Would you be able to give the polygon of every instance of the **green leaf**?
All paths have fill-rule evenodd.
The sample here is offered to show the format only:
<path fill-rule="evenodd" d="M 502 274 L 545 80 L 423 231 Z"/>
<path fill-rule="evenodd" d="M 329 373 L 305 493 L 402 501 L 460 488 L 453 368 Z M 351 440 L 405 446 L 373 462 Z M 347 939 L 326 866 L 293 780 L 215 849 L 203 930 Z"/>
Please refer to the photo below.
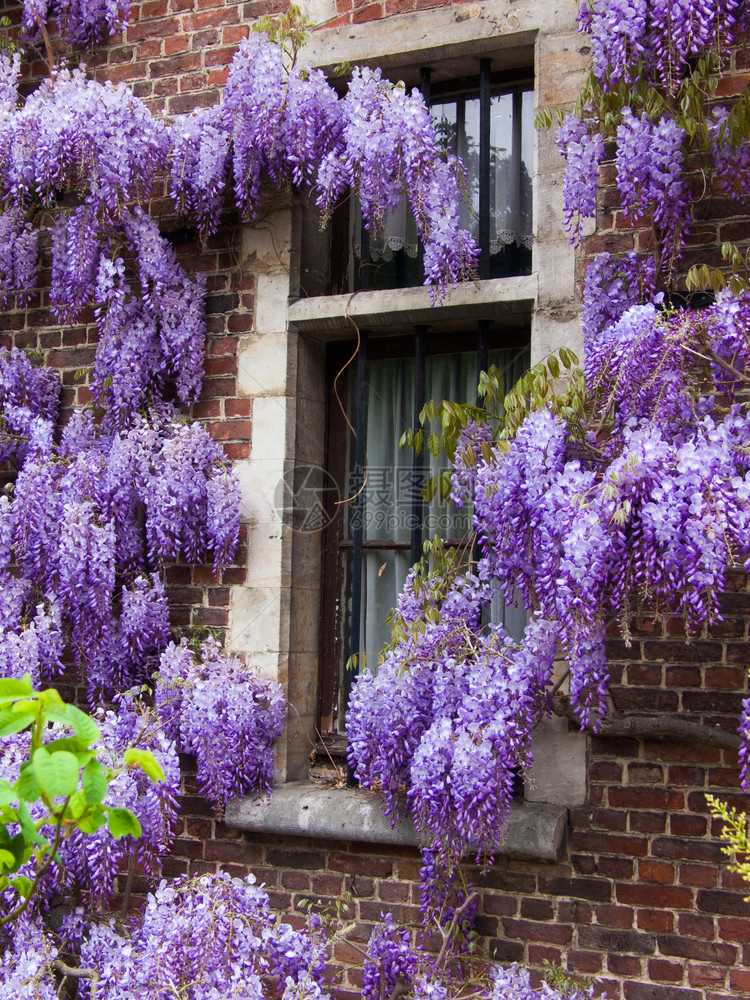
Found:
<path fill-rule="evenodd" d="M 83 740 L 87 747 L 97 742 L 102 734 L 99 726 L 93 718 L 74 705 L 67 705 L 67 712 L 70 724 L 79 738 Z"/>
<path fill-rule="evenodd" d="M 26 697 L 31 694 L 33 689 L 31 685 L 29 675 L 25 675 L 24 679 L 0 678 L 0 705 Z"/>
<path fill-rule="evenodd" d="M 32 819 L 28 807 L 24 801 L 19 801 L 17 808 L 17 812 L 19 823 L 21 827 L 22 834 L 26 841 L 30 843 L 45 843 L 44 839 L 40 836 Z"/>
<path fill-rule="evenodd" d="M 7 805 L 15 801 L 17 796 L 11 783 L 4 779 L 0 779 L 0 806 Z"/>
<path fill-rule="evenodd" d="M 22 799 L 26 802 L 35 802 L 41 797 L 41 789 L 36 777 L 34 768 L 32 762 L 25 762 L 22 766 L 19 776 L 14 787 L 18 797 Z"/>
<path fill-rule="evenodd" d="M 100 828 L 106 823 L 106 816 L 103 809 L 96 807 L 92 812 L 80 818 L 77 822 L 77 827 L 84 833 L 89 834 L 93 833 Z"/>
<path fill-rule="evenodd" d="M 11 710 L 0 713 L 0 736 L 5 736 L 17 733 L 25 729 L 35 721 L 36 716 L 32 714 L 17 714 Z"/>
<path fill-rule="evenodd" d="M 67 751 L 57 751 L 50 754 L 43 746 L 33 753 L 34 770 L 38 782 L 43 792 L 53 797 L 61 796 L 68 797 L 76 790 L 79 778 L 79 766 L 77 758 L 71 753 Z"/>
<path fill-rule="evenodd" d="M 436 433 L 431 433 L 428 437 L 428 449 L 435 459 L 439 456 L 441 444 L 441 439 Z"/>
<path fill-rule="evenodd" d="M 80 765 L 83 766 L 91 756 L 91 752 L 87 750 L 86 745 L 79 737 L 73 736 L 68 737 L 62 737 L 49 743 L 44 744 L 45 748 L 49 752 L 60 750 L 66 750 L 75 755 L 79 760 Z M 81 760 L 82 756 L 87 759 Z"/>
<path fill-rule="evenodd" d="M 81 791 L 76 791 L 70 797 L 68 801 L 65 813 L 65 817 L 66 821 L 71 821 L 77 824 L 84 813 L 86 813 L 89 807 Z"/>
<path fill-rule="evenodd" d="M 110 831 L 116 839 L 120 839 L 125 836 L 130 835 L 137 838 L 141 835 L 141 826 L 136 816 L 129 810 L 119 807 L 107 809 L 108 815 L 107 823 Z"/>
<path fill-rule="evenodd" d="M 547 365 L 550 372 L 554 378 L 558 378 L 560 374 L 560 364 L 557 358 L 553 354 L 548 358 Z"/>
<path fill-rule="evenodd" d="M 108 774 L 106 769 L 96 760 L 91 760 L 86 766 L 83 775 L 82 788 L 85 801 L 90 804 L 97 804 L 102 802 L 108 786 Z"/>
<path fill-rule="evenodd" d="M 145 772 L 152 781 L 156 782 L 165 780 L 164 772 L 154 754 L 148 750 L 136 748 L 130 748 L 124 752 L 124 758 L 129 767 L 138 767 Z"/>
<path fill-rule="evenodd" d="M 16 860 L 14 855 L 9 851 L 3 848 L 0 848 L 0 869 L 4 871 L 14 871 L 16 866 Z"/>
<path fill-rule="evenodd" d="M 32 890 L 32 880 L 26 876 L 17 876 L 12 881 L 13 888 L 25 899 L 29 896 Z"/>

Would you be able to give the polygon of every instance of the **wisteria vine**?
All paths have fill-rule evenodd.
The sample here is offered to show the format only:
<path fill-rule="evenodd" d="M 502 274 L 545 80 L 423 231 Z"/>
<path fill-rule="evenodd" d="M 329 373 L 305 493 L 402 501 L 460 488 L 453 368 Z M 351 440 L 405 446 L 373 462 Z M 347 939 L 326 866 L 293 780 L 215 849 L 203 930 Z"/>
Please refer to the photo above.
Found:
<path fill-rule="evenodd" d="M 668 282 L 691 228 L 695 203 L 701 201 L 711 188 L 690 178 L 691 156 L 699 155 L 705 169 L 715 174 L 718 186 L 743 197 L 748 193 L 748 140 L 745 127 L 747 93 L 732 105 L 707 100 L 717 94 L 717 83 L 734 43 L 750 25 L 747 6 L 742 0 L 713 0 L 698 4 L 644 0 L 586 0 L 580 5 L 579 28 L 590 36 L 594 65 L 575 112 L 562 118 L 555 139 L 567 162 L 564 189 L 564 220 L 574 242 L 580 240 L 583 219 L 595 217 L 599 167 L 603 160 L 612 156 L 605 143 L 614 142 L 615 183 L 624 217 L 634 223 L 645 218 L 652 224 L 658 283 Z M 548 125 L 554 120 L 548 110 L 541 113 L 539 121 Z"/>
<path fill-rule="evenodd" d="M 562 121 L 557 141 L 567 161 L 564 223 L 580 239 L 580 217 L 595 215 L 599 167 L 608 137 L 617 139 L 615 166 L 621 207 L 633 220 L 648 212 L 657 227 L 654 253 L 598 254 L 586 275 L 583 316 L 584 367 L 561 392 L 555 385 L 562 366 L 555 357 L 539 365 L 503 398 L 491 376 L 484 379 L 485 409 L 445 409 L 441 432 L 455 457 L 451 498 L 473 508 L 475 535 L 473 553 L 441 567 L 427 559 L 408 577 L 394 615 L 393 639 L 376 674 L 364 673 L 356 681 L 347 718 L 350 762 L 362 784 L 383 790 L 387 813 L 395 818 L 404 800 L 424 838 L 423 910 L 438 917 L 446 908 L 445 880 L 468 852 L 492 857 L 502 846 L 502 825 L 511 804 L 513 770 L 527 771 L 532 763 L 531 732 L 552 710 L 556 661 L 567 660 L 570 701 L 582 726 L 594 731 L 607 714 L 607 629 L 616 622 L 627 639 L 633 614 L 680 613 L 693 631 L 718 619 L 728 568 L 750 569 L 750 426 L 746 393 L 750 385 L 750 295 L 724 291 L 704 310 L 675 308 L 666 288 L 668 267 L 689 224 L 689 192 L 683 168 L 689 115 L 669 115 L 659 93 L 673 96 L 690 76 L 685 62 L 729 44 L 747 22 L 747 5 L 733 2 L 701 5 L 593 2 L 582 6 L 581 26 L 596 39 L 594 71 L 578 112 Z M 522 642 L 515 642 L 483 612 L 494 595 L 526 609 L 528 625 Z M 750 755 L 750 699 L 741 718 L 743 784 Z M 744 146 L 733 136 L 732 155 L 717 152 L 713 163 L 737 164 Z M 719 110 L 717 120 L 725 123 L 730 112 Z"/>

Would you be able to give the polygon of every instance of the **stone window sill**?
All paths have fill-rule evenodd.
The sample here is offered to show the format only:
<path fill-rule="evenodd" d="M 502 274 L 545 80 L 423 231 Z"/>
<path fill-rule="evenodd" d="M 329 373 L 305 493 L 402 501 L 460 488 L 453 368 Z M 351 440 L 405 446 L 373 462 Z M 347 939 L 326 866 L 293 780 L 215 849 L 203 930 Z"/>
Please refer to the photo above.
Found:
<path fill-rule="evenodd" d="M 410 820 L 402 820 L 394 828 L 382 814 L 382 800 L 375 793 L 358 789 L 324 788 L 301 782 L 276 786 L 269 801 L 257 802 L 249 798 L 234 800 L 227 805 L 225 821 L 228 826 L 253 833 L 264 833 L 411 846 L 419 846 L 419 837 Z M 502 848 L 498 853 L 507 857 L 552 861 L 558 860 L 564 852 L 567 812 L 565 806 L 525 802 L 514 803 L 504 829 Z"/>
<path fill-rule="evenodd" d="M 313 336 L 323 334 L 328 340 L 336 335 L 352 337 L 352 319 L 361 328 L 377 330 L 381 328 L 412 329 L 415 324 L 435 321 L 436 312 L 429 288 L 418 286 L 404 289 L 371 291 L 299 299 L 289 306 L 288 319 L 299 331 Z M 513 320 L 526 321 L 538 301 L 538 274 L 463 283 L 450 289 L 440 304 L 440 320 L 455 319 L 459 320 L 501 318 L 508 322 Z"/>

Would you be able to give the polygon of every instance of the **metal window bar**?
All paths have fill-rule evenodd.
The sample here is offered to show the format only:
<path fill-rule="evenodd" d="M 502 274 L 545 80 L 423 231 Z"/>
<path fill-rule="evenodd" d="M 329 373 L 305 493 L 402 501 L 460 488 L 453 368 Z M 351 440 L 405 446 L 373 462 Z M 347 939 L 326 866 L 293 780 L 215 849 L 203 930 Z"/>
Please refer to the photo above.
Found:
<path fill-rule="evenodd" d="M 353 521 L 352 588 L 350 632 L 350 656 L 356 658 L 351 669 L 345 670 L 344 680 L 345 702 L 348 706 L 355 675 L 359 672 L 359 660 L 361 653 L 362 579 L 362 547 L 365 517 L 366 445 L 367 412 L 368 406 L 367 375 L 368 336 L 367 331 L 362 331 L 357 359 L 357 395 L 355 467 L 353 481 L 356 494 L 352 502 L 351 516 Z M 357 784 L 350 765 L 347 764 L 347 785 L 352 788 Z"/>
<path fill-rule="evenodd" d="M 426 328 L 422 326 L 416 326 L 415 355 L 415 403 L 413 427 L 419 428 L 419 415 L 426 402 Z M 413 500 L 411 534 L 411 560 L 412 566 L 420 558 L 422 545 L 422 527 L 424 512 L 424 506 L 422 497 L 415 494 Z M 413 457 L 413 463 L 414 483 L 422 483 L 426 467 L 425 460 L 425 449 L 424 444 L 419 454 L 415 449 Z"/>
<path fill-rule="evenodd" d="M 490 152 L 491 130 L 491 60 L 483 57 L 480 61 L 480 110 L 479 175 L 479 222 L 478 239 L 480 251 L 478 269 L 479 280 L 490 278 Z"/>

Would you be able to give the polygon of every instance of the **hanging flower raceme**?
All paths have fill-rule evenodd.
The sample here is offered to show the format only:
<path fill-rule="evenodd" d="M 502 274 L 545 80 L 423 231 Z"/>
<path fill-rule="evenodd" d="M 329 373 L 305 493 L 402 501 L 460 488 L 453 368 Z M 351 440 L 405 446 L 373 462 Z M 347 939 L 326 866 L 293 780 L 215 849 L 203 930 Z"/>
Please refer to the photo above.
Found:
<path fill-rule="evenodd" d="M 231 799 L 242 795 L 270 793 L 273 774 L 272 746 L 283 726 L 285 705 L 281 687 L 248 668 L 239 659 L 226 656 L 213 640 L 202 644 L 197 658 L 184 641 L 180 645 L 170 644 L 161 656 L 156 692 L 157 709 L 166 729 L 177 741 L 182 751 L 196 755 L 197 777 L 203 794 L 216 806 L 223 806 Z"/>
<path fill-rule="evenodd" d="M 38 38 L 40 28 L 53 19 L 57 22 L 60 32 L 68 44 L 77 48 L 87 48 L 104 41 L 127 24 L 130 12 L 130 0 L 23 0 L 22 20 L 25 31 L 32 40 Z"/>
<path fill-rule="evenodd" d="M 644 114 L 635 115 L 627 105 L 622 110 L 622 121 L 617 130 L 617 150 L 615 161 L 617 172 L 617 186 L 625 213 L 635 221 L 650 211 L 661 232 L 663 246 L 668 254 L 678 238 L 682 243 L 689 229 L 690 218 L 688 189 L 684 174 L 684 150 L 685 133 L 672 119 L 664 117 L 658 122 L 651 122 Z"/>
<path fill-rule="evenodd" d="M 253 874 L 242 880 L 221 872 L 192 880 L 182 879 L 168 885 L 165 881 L 147 898 L 145 908 L 126 931 L 116 930 L 113 924 L 92 926 L 81 948 L 80 963 L 99 972 L 96 994 L 99 1000 L 124 1000 L 125 996 L 152 997 L 171 994 L 209 998 L 227 996 L 257 1000 L 272 996 L 328 998 L 321 990 L 324 960 L 323 941 L 318 917 L 311 917 L 303 929 L 294 931 L 288 924 L 277 924 L 266 893 L 256 885 Z M 87 981 L 81 983 L 84 998 L 91 996 Z M 310 983 L 309 992 L 301 992 Z"/>
<path fill-rule="evenodd" d="M 564 216 L 564 226 L 571 234 L 571 243 L 580 240 L 583 219 L 595 217 L 599 165 L 605 154 L 603 137 L 596 131 L 592 131 L 589 124 L 581 117 L 568 114 L 558 129 L 555 142 L 566 162 L 563 196 Z"/>
<path fill-rule="evenodd" d="M 726 49 L 747 25 L 747 9 L 741 0 L 658 0 L 582 0 L 579 18 L 580 28 L 591 35 L 595 76 L 606 91 L 619 83 L 633 84 L 644 78 L 673 92 L 679 85 L 682 69 L 689 59 L 711 48 Z"/>
<path fill-rule="evenodd" d="M 405 640 L 391 648 L 377 674 L 362 674 L 356 680 L 347 716 L 350 760 L 359 780 L 367 787 L 378 785 L 385 793 L 387 814 L 398 815 L 399 793 L 405 789 L 411 813 L 428 842 L 438 846 L 448 866 L 469 849 L 491 855 L 498 847 L 502 823 L 510 806 L 514 769 L 531 762 L 530 738 L 535 718 L 546 710 L 543 692 L 548 682 L 557 644 L 557 628 L 539 620 L 531 623 L 520 647 L 498 626 L 483 630 L 480 610 L 493 591 L 475 577 L 458 577 L 443 601 Z"/>
<path fill-rule="evenodd" d="M 220 106 L 191 114 L 174 125 L 171 192 L 179 211 L 194 211 L 205 234 L 217 229 L 230 164 L 236 205 L 251 219 L 257 213 L 261 184 L 309 186 L 326 217 L 348 188 L 359 198 L 365 223 L 377 228 L 402 197 L 409 199 L 424 246 L 425 281 L 444 292 L 448 284 L 470 276 L 478 255 L 472 237 L 459 226 L 460 165 L 454 156 L 446 160 L 440 153 L 431 117 L 420 95 L 383 79 L 378 71 L 355 69 L 346 95 L 340 99 L 320 71 L 308 67 L 285 69 L 281 49 L 256 32 L 241 43 L 233 60 Z"/>
<path fill-rule="evenodd" d="M 60 380 L 57 374 L 44 368 L 34 366 L 27 355 L 13 346 L 9 351 L 0 352 L 0 462 L 14 459 L 20 466 L 27 456 L 36 456 L 51 452 L 53 433 L 59 407 Z"/>
<path fill-rule="evenodd" d="M 637 301 L 647 302 L 656 295 L 654 283 L 654 261 L 652 256 L 642 257 L 634 250 L 616 257 L 609 253 L 598 253 L 587 269 L 583 299 L 582 321 L 584 345 L 587 349 L 608 325 L 617 320 Z"/>

